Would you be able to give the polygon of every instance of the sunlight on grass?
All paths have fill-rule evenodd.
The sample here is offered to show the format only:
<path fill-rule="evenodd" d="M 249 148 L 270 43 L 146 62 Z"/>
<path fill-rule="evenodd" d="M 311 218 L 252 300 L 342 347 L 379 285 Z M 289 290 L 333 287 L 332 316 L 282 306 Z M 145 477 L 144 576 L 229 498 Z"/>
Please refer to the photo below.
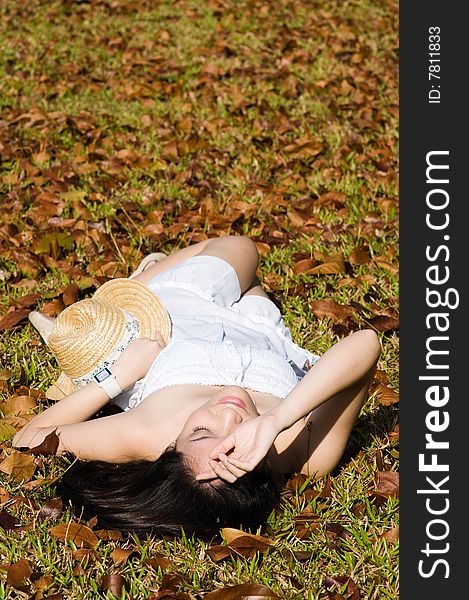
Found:
<path fill-rule="evenodd" d="M 343 335 L 332 317 L 317 317 L 311 303 L 331 298 L 340 305 L 361 307 L 353 326 L 365 329 L 373 316 L 395 312 L 398 298 L 397 63 L 397 6 L 372 0 L 308 3 L 160 1 L 18 2 L 7 0 L 0 5 L 0 151 L 1 155 L 0 190 L 6 206 L 0 224 L 0 302 L 1 317 L 28 293 L 42 295 L 30 306 L 37 310 L 60 297 L 60 289 L 77 280 L 68 267 L 80 268 L 89 278 L 110 276 L 99 269 L 108 262 L 129 273 L 147 251 L 172 251 L 193 241 L 222 234 L 245 234 L 264 246 L 258 271 L 297 343 L 320 356 Z M 27 528 L 0 535 L 0 598 L 7 600 L 28 595 L 6 584 L 6 567 L 20 559 L 29 559 L 44 583 L 39 594 L 63 593 L 65 598 L 93 599 L 107 595 L 100 589 L 104 575 L 115 569 L 127 582 L 122 597 L 144 600 L 159 592 L 164 575 L 180 577 L 179 590 L 193 598 L 224 586 L 250 582 L 262 583 L 287 600 L 325 600 L 327 577 L 349 576 L 367 600 L 395 599 L 398 593 L 398 544 L 382 536 L 399 525 L 397 498 L 376 499 L 373 495 L 377 470 L 398 471 L 398 439 L 392 435 L 397 422 L 397 406 L 383 406 L 373 392 L 362 410 L 343 457 L 331 477 L 330 495 L 321 496 L 326 479 L 305 483 L 301 492 L 285 492 L 262 533 L 274 543 L 272 548 L 249 559 L 233 555 L 217 563 L 208 556 L 209 543 L 187 538 L 102 540 L 84 560 L 72 542 L 64 544 L 50 536 L 50 528 L 73 518 L 67 509 L 58 517 L 37 517 L 43 504 L 57 495 L 54 479 L 70 465 L 70 458 L 47 457 L 37 463 L 30 490 L 0 470 L 0 505 Z M 7 381 L 0 380 L 0 401 L 33 388 L 44 392 L 60 372 L 37 334 L 25 320 L 0 335 L 0 368 L 13 372 Z M 398 390 L 398 334 L 393 330 L 379 333 L 383 351 L 378 364 L 393 390 Z M 309 258 L 321 263 L 334 254 L 343 257 L 344 273 L 294 273 L 299 261 Z M 64 231 L 72 252 L 57 243 L 48 253 L 36 250 L 42 239 Z M 115 548 L 134 550 L 126 562 L 114 565 Z M 349 261 L 357 246 L 366 248 L 367 260 Z M 166 569 L 144 561 L 160 555 L 169 561 Z M 317 200 L 329 192 L 339 194 L 336 204 Z M 51 404 L 40 395 L 34 413 Z M 80 290 L 80 299 L 92 292 L 92 283 Z M 8 455 L 10 439 L 4 440 L 4 451 Z"/>

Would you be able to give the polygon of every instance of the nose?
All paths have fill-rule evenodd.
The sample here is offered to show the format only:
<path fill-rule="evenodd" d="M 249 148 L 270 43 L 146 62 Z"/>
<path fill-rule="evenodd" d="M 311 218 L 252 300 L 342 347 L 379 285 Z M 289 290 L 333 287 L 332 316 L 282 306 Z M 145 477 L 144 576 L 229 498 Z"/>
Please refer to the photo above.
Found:
<path fill-rule="evenodd" d="M 234 409 L 228 405 L 219 408 L 218 415 L 220 420 L 224 435 L 228 434 L 243 421 L 242 416 Z"/>

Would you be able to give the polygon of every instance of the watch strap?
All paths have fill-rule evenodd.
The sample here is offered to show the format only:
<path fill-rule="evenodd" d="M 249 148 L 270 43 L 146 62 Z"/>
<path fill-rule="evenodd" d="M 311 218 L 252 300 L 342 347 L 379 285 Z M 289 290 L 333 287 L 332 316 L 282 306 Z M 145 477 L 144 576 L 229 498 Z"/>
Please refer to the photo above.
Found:
<path fill-rule="evenodd" d="M 119 384 L 115 375 L 108 367 L 104 367 L 104 368 L 94 375 L 93 379 L 106 393 L 111 400 L 120 394 L 121 394 L 123 390 Z"/>

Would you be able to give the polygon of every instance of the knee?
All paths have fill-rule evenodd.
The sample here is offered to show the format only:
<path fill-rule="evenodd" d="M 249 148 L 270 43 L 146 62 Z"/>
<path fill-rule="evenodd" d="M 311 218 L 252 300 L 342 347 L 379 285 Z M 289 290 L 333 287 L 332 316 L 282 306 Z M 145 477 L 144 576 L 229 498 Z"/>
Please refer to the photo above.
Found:
<path fill-rule="evenodd" d="M 243 235 L 244 236 L 229 236 L 221 238 L 227 246 L 227 250 L 233 255 L 248 263 L 255 263 L 256 267 L 257 267 L 259 255 L 256 244 L 248 237 Z"/>
<path fill-rule="evenodd" d="M 374 360 L 378 360 L 382 350 L 379 338 L 375 331 L 371 329 L 366 329 L 359 332 L 363 337 L 370 352 Z"/>
<path fill-rule="evenodd" d="M 236 236 L 237 241 L 240 245 L 240 248 L 244 254 L 248 254 L 251 258 L 257 262 L 259 256 L 256 244 L 252 239 L 246 236 Z"/>

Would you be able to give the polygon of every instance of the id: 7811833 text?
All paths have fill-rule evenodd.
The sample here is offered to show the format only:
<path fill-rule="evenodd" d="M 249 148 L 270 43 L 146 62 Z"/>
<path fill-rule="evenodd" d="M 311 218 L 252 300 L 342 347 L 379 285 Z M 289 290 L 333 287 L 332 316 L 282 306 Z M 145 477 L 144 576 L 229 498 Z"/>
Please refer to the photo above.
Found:
<path fill-rule="evenodd" d="M 440 82 L 440 73 L 441 69 L 440 62 L 440 50 L 441 48 L 440 27 L 436 26 L 433 26 L 428 28 L 428 78 L 430 82 L 432 82 L 428 95 L 428 103 L 440 103 L 441 99 Z"/>

